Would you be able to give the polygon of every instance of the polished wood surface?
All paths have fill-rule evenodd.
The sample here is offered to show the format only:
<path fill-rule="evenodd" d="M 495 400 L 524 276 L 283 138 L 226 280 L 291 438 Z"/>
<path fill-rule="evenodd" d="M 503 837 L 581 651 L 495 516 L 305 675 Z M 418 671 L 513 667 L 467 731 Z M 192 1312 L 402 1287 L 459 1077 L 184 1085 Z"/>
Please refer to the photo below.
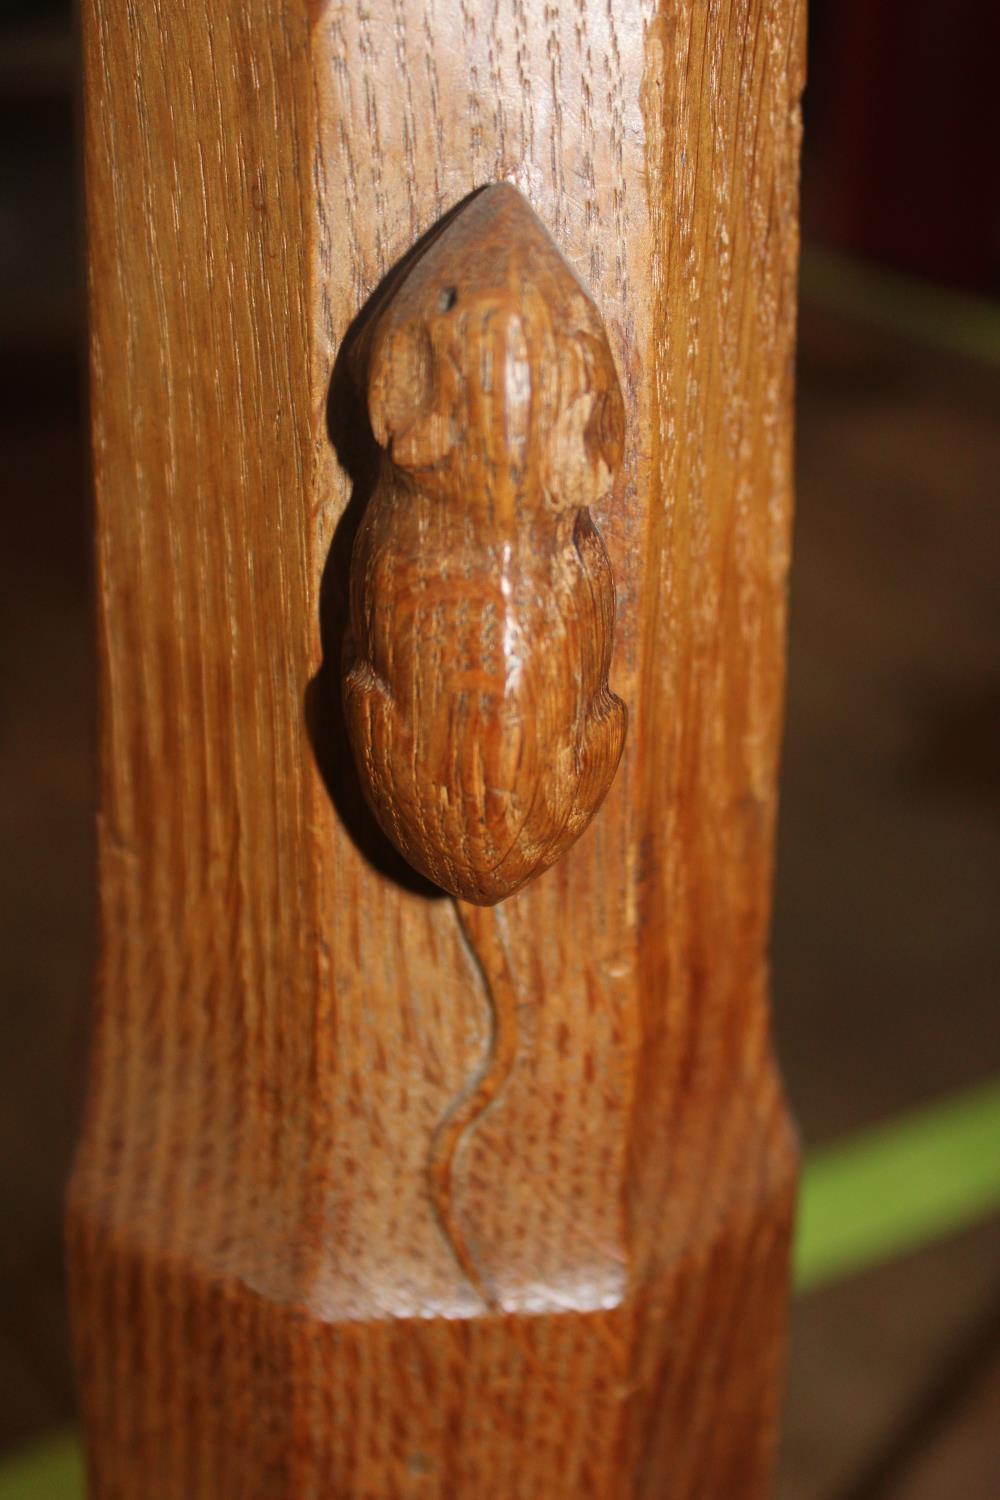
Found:
<path fill-rule="evenodd" d="M 473 903 L 492 905 L 550 866 L 582 832 L 603 800 L 622 755 L 626 708 L 607 688 L 616 608 L 608 554 L 587 508 L 609 499 L 622 457 L 624 409 L 611 352 L 598 313 L 522 195 L 504 183 L 486 188 L 460 209 L 393 289 L 370 337 L 366 392 L 374 436 L 385 453 L 352 550 L 351 619 L 344 686 L 346 719 L 362 785 L 379 825 L 407 860 L 437 885 Z"/>
<path fill-rule="evenodd" d="M 790 0 L 732 8 L 509 7 L 490 16 L 400 0 L 363 9 L 87 0 L 83 7 L 93 420 L 102 670 L 100 861 L 103 951 L 88 1114 L 71 1193 L 70 1246 L 76 1345 L 95 1497 L 431 1496 L 505 1500 L 593 1496 L 757 1497 L 768 1490 L 780 1385 L 795 1151 L 768 1043 L 766 954 L 788 563 L 801 10 Z M 352 321 L 415 241 L 485 181 L 516 185 L 594 299 L 621 379 L 627 439 L 614 485 L 591 503 L 617 580 L 618 620 L 611 680 L 631 716 L 619 771 L 598 816 L 554 868 L 491 911 L 438 898 L 409 872 L 364 806 L 339 702 L 351 553 L 370 479 L 341 352 Z"/>

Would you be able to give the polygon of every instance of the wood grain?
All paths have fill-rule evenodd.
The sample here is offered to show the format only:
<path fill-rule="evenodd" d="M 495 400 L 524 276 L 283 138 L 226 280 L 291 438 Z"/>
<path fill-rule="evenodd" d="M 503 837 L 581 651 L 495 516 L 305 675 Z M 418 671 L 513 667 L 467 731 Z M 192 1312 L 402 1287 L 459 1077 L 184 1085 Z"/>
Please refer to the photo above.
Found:
<path fill-rule="evenodd" d="M 392 289 L 371 333 L 358 336 L 369 348 L 361 371 L 373 433 L 384 455 L 351 552 L 351 625 L 345 656 L 344 708 L 362 787 L 382 830 L 413 867 L 458 898 L 489 906 L 546 869 L 579 837 L 606 794 L 621 757 L 626 708 L 607 688 L 616 608 L 608 554 L 587 508 L 606 498 L 622 459 L 623 400 L 607 339 L 594 305 L 519 192 L 501 183 L 484 189 L 462 206 Z"/>
<path fill-rule="evenodd" d="M 759 1497 L 768 1488 L 782 1357 L 795 1153 L 768 1042 L 766 958 L 790 517 L 791 413 L 802 16 L 794 0 L 614 6 L 381 0 L 368 7 L 84 0 L 83 29 L 93 428 L 102 681 L 100 864 L 103 945 L 88 1114 L 71 1191 L 69 1241 L 77 1356 L 95 1497 L 215 1497 Z M 629 439 L 613 490 L 593 508 L 618 584 L 613 681 L 632 718 L 620 769 L 601 811 L 564 859 L 501 908 L 520 1039 L 502 1086 L 461 1135 L 446 1166 L 455 1236 L 444 1231 L 428 1172 L 440 1130 L 494 1045 L 490 997 L 452 905 L 409 880 L 364 809 L 336 703 L 351 544 L 367 477 L 337 356 L 354 318 L 403 254 L 471 191 L 491 180 L 517 185 L 594 297 L 621 377 Z"/>

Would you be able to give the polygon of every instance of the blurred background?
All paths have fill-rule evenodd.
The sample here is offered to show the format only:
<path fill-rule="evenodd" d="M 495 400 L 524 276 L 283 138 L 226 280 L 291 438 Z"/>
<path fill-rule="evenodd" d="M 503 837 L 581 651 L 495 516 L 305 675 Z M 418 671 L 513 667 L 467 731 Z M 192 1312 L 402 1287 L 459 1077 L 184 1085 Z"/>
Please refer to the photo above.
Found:
<path fill-rule="evenodd" d="M 798 395 L 798 505 L 773 959 L 777 1045 L 809 1153 L 866 1140 L 885 1123 L 904 1136 L 911 1119 L 1000 1077 L 1000 797 L 1000 98 L 998 6 L 981 0 L 812 0 L 803 190 L 803 256 Z M 81 251 L 77 224 L 70 7 L 61 0 L 6 0 L 0 9 L 0 468 L 7 539 L 0 550 L 0 1144 L 0 1490 L 5 1460 L 74 1422 L 59 1243 L 61 1196 L 79 1109 L 94 947 L 94 651 L 89 578 L 90 523 L 81 381 Z M 1000 1214 L 980 1210 L 920 1243 L 885 1247 L 874 1265 L 812 1281 L 796 1302 L 778 1500 L 992 1500 L 1000 1495 Z M 975 1151 L 1000 1151 L 980 1112 Z M 920 1212 L 921 1181 L 901 1183 Z"/>

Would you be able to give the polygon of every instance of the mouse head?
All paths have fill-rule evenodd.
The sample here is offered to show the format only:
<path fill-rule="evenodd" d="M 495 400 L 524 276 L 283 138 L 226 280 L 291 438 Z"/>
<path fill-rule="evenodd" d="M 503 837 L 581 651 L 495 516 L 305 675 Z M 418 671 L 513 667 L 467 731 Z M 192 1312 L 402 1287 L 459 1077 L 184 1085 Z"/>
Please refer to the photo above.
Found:
<path fill-rule="evenodd" d="M 367 361 L 368 408 L 374 435 L 397 468 L 411 475 L 421 489 L 455 499 L 493 515 L 573 508 L 594 503 L 606 493 L 622 459 L 624 407 L 612 356 L 597 310 L 522 195 L 503 183 L 480 192 L 458 211 L 399 281 L 372 332 Z"/>

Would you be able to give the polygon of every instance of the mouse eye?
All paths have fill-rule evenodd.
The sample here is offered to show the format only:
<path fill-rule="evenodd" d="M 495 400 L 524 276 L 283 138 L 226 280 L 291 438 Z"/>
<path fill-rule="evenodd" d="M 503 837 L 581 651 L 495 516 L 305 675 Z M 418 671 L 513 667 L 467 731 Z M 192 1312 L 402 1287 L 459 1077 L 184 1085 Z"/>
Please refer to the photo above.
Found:
<path fill-rule="evenodd" d="M 445 313 L 450 312 L 457 302 L 458 296 L 456 287 L 449 287 L 441 290 L 439 294 L 438 303 L 439 311 Z"/>

